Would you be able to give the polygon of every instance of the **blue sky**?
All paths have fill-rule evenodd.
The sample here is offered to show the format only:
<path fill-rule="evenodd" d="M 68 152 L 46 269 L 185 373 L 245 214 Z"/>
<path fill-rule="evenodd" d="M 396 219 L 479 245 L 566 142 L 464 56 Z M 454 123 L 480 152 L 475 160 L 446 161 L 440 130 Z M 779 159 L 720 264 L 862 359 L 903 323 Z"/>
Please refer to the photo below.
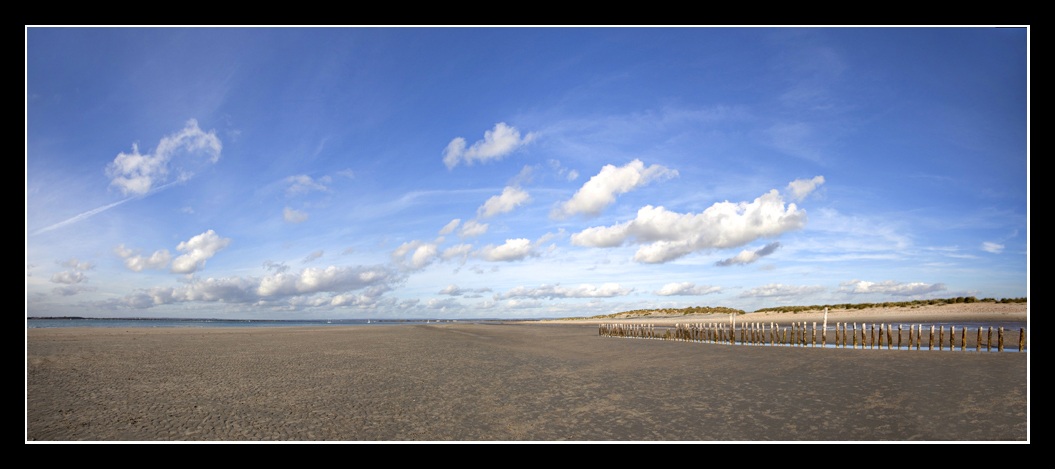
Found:
<path fill-rule="evenodd" d="M 605 314 L 631 309 L 717 305 L 749 310 L 780 305 L 891 301 L 953 296 L 1016 297 L 1028 295 L 1028 41 L 1026 29 L 963 28 L 26 28 L 26 315 L 296 318 L 551 317 Z"/>

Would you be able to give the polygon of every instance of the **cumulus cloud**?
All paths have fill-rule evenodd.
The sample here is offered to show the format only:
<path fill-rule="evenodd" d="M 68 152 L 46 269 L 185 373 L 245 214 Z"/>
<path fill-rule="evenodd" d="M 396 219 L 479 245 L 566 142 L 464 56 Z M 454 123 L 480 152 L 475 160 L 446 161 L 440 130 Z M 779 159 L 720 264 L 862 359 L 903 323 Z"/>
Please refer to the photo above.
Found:
<path fill-rule="evenodd" d="M 547 233 L 534 242 L 525 238 L 507 239 L 505 243 L 497 246 L 492 244 L 487 245 L 471 253 L 471 256 L 493 262 L 509 262 L 521 260 L 530 257 L 537 257 L 543 254 L 540 249 L 541 245 L 552 239 L 566 235 L 565 231 L 561 229 L 556 233 Z M 551 251 L 555 246 L 551 245 L 548 250 Z"/>
<path fill-rule="evenodd" d="M 322 250 L 318 250 L 311 253 L 304 258 L 302 262 L 306 263 L 310 262 L 319 258 L 323 255 L 324 251 Z"/>
<path fill-rule="evenodd" d="M 430 264 L 438 255 L 438 243 L 430 243 L 418 240 L 414 240 L 401 245 L 391 253 L 391 257 L 394 263 L 406 270 L 419 270 Z"/>
<path fill-rule="evenodd" d="M 516 207 L 530 201 L 529 194 L 518 187 L 510 186 L 506 186 L 501 195 L 492 196 L 477 210 L 478 218 L 488 218 L 499 214 L 511 212 Z"/>
<path fill-rule="evenodd" d="M 825 291 L 826 287 L 818 285 L 810 286 L 785 285 L 778 283 L 772 283 L 742 292 L 737 296 L 740 298 L 749 298 L 753 297 L 766 298 L 782 298 L 804 296 Z"/>
<path fill-rule="evenodd" d="M 230 238 L 220 238 L 212 229 L 179 244 L 177 250 L 185 253 L 172 261 L 170 272 L 180 274 L 189 274 L 202 270 L 207 260 L 228 246 L 231 240 Z"/>
<path fill-rule="evenodd" d="M 307 193 L 313 190 L 330 193 L 332 191 L 322 183 L 330 183 L 330 178 L 326 175 L 318 181 L 313 180 L 310 176 L 304 175 L 289 176 L 285 180 L 286 183 L 290 184 L 286 191 L 287 197 L 292 197 L 298 195 Z"/>
<path fill-rule="evenodd" d="M 94 263 L 90 262 L 79 262 L 76 257 L 71 257 L 70 260 L 61 262 L 55 261 L 64 267 L 68 267 L 77 270 L 85 271 L 94 268 Z"/>
<path fill-rule="evenodd" d="M 454 284 L 452 284 L 437 293 L 442 295 L 459 296 L 466 294 L 475 294 L 489 292 L 493 291 L 491 288 L 487 287 L 476 289 L 463 289 Z"/>
<path fill-rule="evenodd" d="M 492 262 L 521 260 L 532 255 L 536 255 L 534 251 L 534 247 L 529 239 L 522 238 L 516 239 L 507 239 L 504 244 L 496 246 L 492 244 L 483 247 L 473 254 L 475 256 Z"/>
<path fill-rule="evenodd" d="M 459 237 L 464 238 L 477 237 L 487 232 L 489 225 L 488 223 L 481 224 L 474 219 L 466 222 L 458 232 Z"/>
<path fill-rule="evenodd" d="M 682 214 L 649 205 L 640 209 L 635 219 L 608 227 L 592 227 L 571 236 L 571 243 L 578 246 L 595 247 L 616 247 L 628 242 L 644 245 L 635 253 L 634 260 L 643 263 L 664 263 L 702 250 L 735 248 L 764 237 L 770 238 L 779 236 L 784 232 L 801 229 L 807 221 L 805 210 L 798 209 L 794 203 L 788 204 L 786 209 L 781 195 L 774 189 L 751 202 L 731 203 L 727 201 L 715 204 L 698 214 L 690 213 Z"/>
<path fill-rule="evenodd" d="M 759 249 L 752 251 L 744 250 L 736 256 L 715 263 L 716 266 L 744 265 L 755 262 L 759 259 L 772 253 L 782 245 L 778 242 L 773 242 Z"/>
<path fill-rule="evenodd" d="M 446 235 L 452 233 L 459 224 L 462 219 L 454 219 L 449 223 L 442 228 L 438 233 L 438 235 Z"/>
<path fill-rule="evenodd" d="M 306 268 L 295 274 L 279 272 L 261 277 L 239 277 L 198 279 L 179 287 L 155 287 L 137 290 L 125 297 L 96 303 L 98 306 L 143 309 L 159 305 L 189 302 L 209 302 L 265 304 L 283 299 L 292 305 L 305 305 L 310 306 L 363 304 L 389 290 L 392 284 L 402 280 L 400 276 L 380 265 L 350 267 Z M 310 298 L 310 295 L 332 293 L 338 295 L 331 298 Z M 355 290 L 365 290 L 362 295 L 340 296 Z"/>
<path fill-rule="evenodd" d="M 196 119 L 189 119 L 182 130 L 161 139 L 153 154 L 139 154 L 138 144 L 133 144 L 131 153 L 120 153 L 106 169 L 107 176 L 111 178 L 111 186 L 115 186 L 125 195 L 132 194 L 141 195 L 149 192 L 156 183 L 165 181 L 169 172 L 169 163 L 172 158 L 184 152 L 192 154 L 204 154 L 209 157 L 209 161 L 213 163 L 218 161 L 222 148 L 222 144 L 213 131 L 206 133 L 199 128 Z M 184 173 L 181 178 L 187 177 Z"/>
<path fill-rule="evenodd" d="M 599 215 L 603 209 L 615 201 L 616 196 L 636 189 L 656 180 L 667 179 L 678 176 L 678 172 L 656 164 L 646 168 L 640 160 L 636 159 L 622 167 L 616 167 L 612 165 L 605 165 L 600 172 L 584 184 L 570 199 L 559 204 L 550 214 L 551 218 L 561 220 L 575 214 L 583 214 L 593 216 Z"/>
<path fill-rule="evenodd" d="M 1005 247 L 1003 244 L 999 244 L 990 242 L 983 242 L 982 249 L 986 251 L 991 253 L 998 254 L 1002 253 Z"/>
<path fill-rule="evenodd" d="M 841 288 L 837 291 L 840 292 L 858 294 L 876 293 L 900 296 L 908 296 L 921 295 L 946 290 L 944 283 L 927 284 L 918 282 L 905 284 L 891 280 L 877 283 L 858 280 L 857 279 L 840 283 Z"/>
<path fill-rule="evenodd" d="M 529 288 L 522 286 L 514 288 L 503 294 L 494 293 L 493 298 L 499 300 L 513 298 L 552 299 L 561 298 L 606 298 L 620 296 L 625 296 L 632 292 L 635 288 L 624 288 L 615 283 L 606 283 L 599 287 L 588 284 L 583 284 L 576 288 L 569 288 L 558 285 L 542 285 L 538 288 Z"/>
<path fill-rule="evenodd" d="M 700 285 L 698 286 L 691 282 L 686 282 L 682 283 L 672 283 L 665 285 L 662 289 L 652 292 L 660 296 L 697 296 L 720 292 L 724 289 L 718 286 Z"/>
<path fill-rule="evenodd" d="M 146 269 L 155 269 L 160 270 L 166 267 L 171 259 L 171 255 L 168 250 L 164 249 L 155 251 L 150 257 L 138 255 L 139 250 L 134 250 L 125 248 L 124 243 L 114 248 L 114 253 L 123 258 L 125 267 L 135 272 L 140 272 Z"/>
<path fill-rule="evenodd" d="M 306 213 L 295 210 L 289 207 L 285 207 L 283 211 L 283 218 L 285 222 L 289 223 L 298 224 L 303 222 L 307 220 L 308 216 Z"/>
<path fill-rule="evenodd" d="M 441 257 L 445 260 L 448 260 L 460 258 L 463 264 L 471 252 L 473 246 L 469 244 L 457 244 L 446 249 L 441 253 Z"/>
<path fill-rule="evenodd" d="M 56 273 L 52 276 L 51 281 L 55 283 L 70 284 L 74 284 L 88 281 L 88 277 L 78 271 L 69 270 Z"/>
<path fill-rule="evenodd" d="M 466 150 L 466 141 L 460 137 L 453 139 L 443 151 L 443 161 L 449 171 L 461 162 L 467 165 L 472 165 L 474 161 L 485 162 L 492 160 L 498 160 L 533 140 L 535 137 L 535 133 L 529 133 L 521 139 L 520 133 L 515 127 L 509 126 L 504 123 L 497 123 L 493 130 L 486 131 L 484 139 L 476 142 Z"/>
<path fill-rule="evenodd" d="M 819 186 L 825 182 L 824 176 L 817 176 L 812 179 L 797 179 L 788 184 L 784 192 L 793 200 L 797 202 L 802 200 L 811 193 Z"/>

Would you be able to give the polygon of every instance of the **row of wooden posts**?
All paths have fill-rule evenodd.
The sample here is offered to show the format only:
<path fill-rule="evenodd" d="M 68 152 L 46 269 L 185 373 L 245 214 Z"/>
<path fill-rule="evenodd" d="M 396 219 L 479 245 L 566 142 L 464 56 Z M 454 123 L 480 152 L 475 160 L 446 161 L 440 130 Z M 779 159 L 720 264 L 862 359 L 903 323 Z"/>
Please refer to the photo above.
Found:
<path fill-rule="evenodd" d="M 673 328 L 661 329 L 658 334 L 654 324 L 601 324 L 598 331 L 600 336 L 731 344 L 762 345 L 779 346 L 817 347 L 818 326 L 814 321 L 811 329 L 806 322 L 798 322 L 786 327 L 779 327 L 773 322 L 768 327 L 763 323 L 749 323 L 744 325 L 715 323 L 675 324 Z M 867 324 L 861 324 L 860 335 L 857 323 L 837 323 L 835 330 L 835 347 L 871 349 L 881 348 L 885 345 L 888 350 L 895 347 L 902 350 L 903 326 L 898 323 L 895 334 L 892 324 L 871 324 L 870 331 Z M 985 329 L 979 326 L 974 351 L 982 351 L 983 343 L 986 351 L 994 351 L 994 328 L 990 326 L 984 334 Z M 950 326 L 946 342 L 944 326 L 937 326 L 937 346 L 940 351 L 948 343 L 948 350 L 955 350 L 956 326 Z M 906 349 L 922 349 L 924 325 L 910 325 Z M 1004 326 L 996 330 L 996 347 L 999 352 L 1004 352 Z M 960 333 L 959 349 L 966 352 L 968 331 L 964 326 Z M 930 325 L 927 350 L 935 350 L 935 325 Z M 1019 331 L 1018 351 L 1025 351 L 1025 330 L 1021 327 Z M 823 327 L 820 333 L 821 347 L 827 346 L 827 328 Z"/>

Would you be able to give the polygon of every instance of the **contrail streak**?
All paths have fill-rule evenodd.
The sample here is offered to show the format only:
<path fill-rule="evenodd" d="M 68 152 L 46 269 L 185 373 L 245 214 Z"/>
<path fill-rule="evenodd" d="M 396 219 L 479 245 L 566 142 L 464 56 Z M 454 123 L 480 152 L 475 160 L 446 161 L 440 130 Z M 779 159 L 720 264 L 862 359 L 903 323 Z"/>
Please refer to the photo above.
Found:
<path fill-rule="evenodd" d="M 133 196 L 108 205 L 85 212 L 63 221 L 36 231 L 31 235 L 36 235 L 62 227 L 82 220 L 121 204 L 131 200 L 142 198 L 162 190 L 184 180 L 179 180 L 156 188 L 144 194 Z"/>

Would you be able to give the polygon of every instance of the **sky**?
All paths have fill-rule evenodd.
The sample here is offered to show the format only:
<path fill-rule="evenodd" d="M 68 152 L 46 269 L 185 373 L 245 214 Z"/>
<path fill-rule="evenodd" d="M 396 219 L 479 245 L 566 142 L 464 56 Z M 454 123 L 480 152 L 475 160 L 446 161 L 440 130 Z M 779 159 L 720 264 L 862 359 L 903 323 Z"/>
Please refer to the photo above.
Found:
<path fill-rule="evenodd" d="M 901 301 L 962 296 L 1025 297 L 1028 291 L 1029 54 L 1027 29 L 966 28 L 28 28 L 26 32 L 25 242 L 26 316 L 270 318 L 274 319 L 513 318 L 589 316 L 637 309 L 724 306 L 750 311 L 773 306 Z"/>

